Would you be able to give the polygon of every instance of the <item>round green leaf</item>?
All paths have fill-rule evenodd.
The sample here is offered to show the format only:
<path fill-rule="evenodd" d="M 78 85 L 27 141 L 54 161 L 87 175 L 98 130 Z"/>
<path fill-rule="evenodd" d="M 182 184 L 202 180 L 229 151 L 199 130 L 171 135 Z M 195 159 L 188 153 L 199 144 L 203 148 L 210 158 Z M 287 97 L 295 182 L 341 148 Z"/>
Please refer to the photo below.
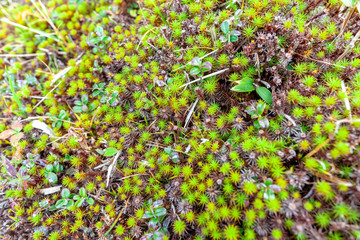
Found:
<path fill-rule="evenodd" d="M 78 195 L 76 195 L 72 198 L 75 200 L 79 200 L 81 197 Z"/>
<path fill-rule="evenodd" d="M 231 89 L 232 91 L 239 92 L 250 92 L 254 90 L 255 90 L 255 89 L 252 83 L 240 81 L 240 83 L 236 86 Z"/>
<path fill-rule="evenodd" d="M 230 25 L 228 20 L 227 20 L 223 21 L 223 22 L 220 27 L 223 33 L 226 34 L 228 33 L 230 29 Z"/>
<path fill-rule="evenodd" d="M 45 175 L 46 178 L 50 183 L 55 184 L 58 180 L 57 175 L 55 173 L 51 172 L 46 172 Z"/>
<path fill-rule="evenodd" d="M 62 190 L 61 194 L 62 198 L 69 198 L 70 194 L 70 191 L 69 190 L 65 188 L 65 189 Z"/>
<path fill-rule="evenodd" d="M 66 208 L 69 208 L 73 206 L 74 204 L 74 200 L 71 200 L 67 203 Z"/>
<path fill-rule="evenodd" d="M 76 113 L 81 113 L 82 111 L 82 107 L 77 105 L 78 106 L 75 106 L 73 107 L 73 111 Z"/>
<path fill-rule="evenodd" d="M 160 216 L 165 215 L 167 212 L 165 208 L 158 208 L 160 209 L 156 209 L 155 212 L 155 216 L 159 217 Z"/>
<path fill-rule="evenodd" d="M 104 155 L 104 156 L 109 157 L 114 155 L 119 151 L 115 148 L 110 147 L 106 149 Z"/>
<path fill-rule="evenodd" d="M 193 67 L 190 71 L 190 75 L 195 76 L 199 74 L 201 72 L 199 67 Z"/>
<path fill-rule="evenodd" d="M 86 195 L 86 193 L 85 188 L 81 188 L 79 191 L 79 195 L 82 197 L 85 197 Z"/>
<path fill-rule="evenodd" d="M 234 42 L 238 41 L 238 36 L 234 35 L 231 35 L 230 38 L 230 42 Z"/>
<path fill-rule="evenodd" d="M 145 212 L 142 218 L 146 219 L 154 217 L 153 216 L 153 214 L 149 211 L 145 211 Z"/>
<path fill-rule="evenodd" d="M 85 200 L 85 198 L 81 198 L 80 200 L 76 201 L 76 204 L 75 202 L 76 207 L 81 207 L 83 203 Z"/>
<path fill-rule="evenodd" d="M 60 199 L 62 200 L 58 200 L 55 205 L 56 208 L 58 209 L 65 205 L 66 205 L 66 200 L 64 199 Z"/>
<path fill-rule="evenodd" d="M 264 87 L 260 87 L 256 89 L 256 91 L 261 98 L 266 102 L 269 104 L 272 104 L 273 102 L 272 96 L 271 92 L 266 88 Z"/>
<path fill-rule="evenodd" d="M 94 200 L 93 198 L 89 198 L 86 200 L 89 205 L 93 205 L 95 201 Z"/>

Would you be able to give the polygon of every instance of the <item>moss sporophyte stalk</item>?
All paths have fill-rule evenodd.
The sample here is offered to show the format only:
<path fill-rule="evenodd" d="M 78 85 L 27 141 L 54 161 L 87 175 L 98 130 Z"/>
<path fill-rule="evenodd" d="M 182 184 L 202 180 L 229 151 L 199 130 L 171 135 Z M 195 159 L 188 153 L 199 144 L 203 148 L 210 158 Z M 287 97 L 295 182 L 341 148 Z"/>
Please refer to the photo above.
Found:
<path fill-rule="evenodd" d="M 312 1 L 308 0 L 246 0 L 242 1 L 188 0 L 143 0 L 139 1 L 109 0 L 52 0 L 45 2 L 29 0 L 21 2 L 11 1 L 3 5 L 0 15 L 0 97 L 0 160 L 3 203 L 0 219 L 0 236 L 4 239 L 153 239 L 215 239 L 358 239 L 360 235 L 360 174 L 359 170 L 360 84 L 359 2 L 355 0 Z"/>

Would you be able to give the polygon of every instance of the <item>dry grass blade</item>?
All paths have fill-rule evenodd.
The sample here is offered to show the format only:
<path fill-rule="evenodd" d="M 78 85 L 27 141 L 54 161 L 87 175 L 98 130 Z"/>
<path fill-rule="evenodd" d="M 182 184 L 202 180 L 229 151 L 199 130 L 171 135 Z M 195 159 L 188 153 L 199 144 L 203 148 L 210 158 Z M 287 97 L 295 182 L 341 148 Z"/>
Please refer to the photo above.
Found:
<path fill-rule="evenodd" d="M 351 108 L 351 107 L 347 93 L 345 84 L 343 80 L 341 82 L 342 91 L 344 92 L 345 96 L 344 100 L 346 109 L 349 111 L 349 116 L 350 120 L 352 119 Z"/>
<path fill-rule="evenodd" d="M 186 118 L 186 121 L 184 127 L 185 128 L 187 127 L 190 121 L 192 115 L 199 100 L 198 98 L 197 98 L 190 110 Z"/>
<path fill-rule="evenodd" d="M 56 82 L 56 81 L 64 76 L 65 76 L 66 73 L 70 71 L 72 67 L 70 67 L 72 66 L 68 67 L 62 70 L 58 73 L 54 75 L 52 81 L 51 80 L 51 85 Z"/>
<path fill-rule="evenodd" d="M 344 185 L 349 187 L 353 186 L 353 184 L 349 182 L 344 181 L 341 179 L 337 177 L 332 175 L 329 173 L 326 174 L 318 172 L 312 171 L 311 171 L 313 175 L 318 176 L 316 177 L 322 178 L 330 182 L 335 183 L 339 185 Z"/>
<path fill-rule="evenodd" d="M 21 54 L 0 54 L 0 57 L 28 57 L 41 56 L 46 54 L 42 52 L 43 53 L 37 53 Z"/>
<path fill-rule="evenodd" d="M 47 97 L 50 93 L 54 91 L 62 82 L 61 80 L 58 84 L 45 95 L 33 108 L 32 110 L 36 109 Z"/>
<path fill-rule="evenodd" d="M 30 31 L 45 37 L 51 38 L 55 41 L 57 42 L 61 42 L 60 40 L 53 36 L 55 35 L 54 33 L 50 34 L 39 30 L 27 27 L 13 22 L 6 18 L 1 18 L 0 21 L 4 22 L 19 28 Z"/>
<path fill-rule="evenodd" d="M 212 73 L 203 77 L 199 78 L 195 80 L 185 84 L 179 87 L 181 88 L 191 84 L 197 82 L 201 80 L 203 80 L 210 77 L 215 76 L 224 72 L 230 69 L 228 68 L 224 69 L 218 71 L 214 73 Z"/>
<path fill-rule="evenodd" d="M 343 54 L 336 59 L 336 63 L 337 62 L 343 59 L 348 53 L 355 45 L 356 41 L 358 41 L 360 37 L 360 30 L 359 30 L 350 43 L 345 50 Z"/>
<path fill-rule="evenodd" d="M 116 168 L 116 166 L 117 160 L 120 155 L 122 151 L 121 150 L 117 152 L 113 160 L 109 166 L 107 174 L 106 187 L 108 187 L 111 175 L 113 174 L 113 172 Z"/>
<path fill-rule="evenodd" d="M 129 204 L 129 199 L 127 199 L 126 203 L 125 201 L 125 205 L 124 207 L 120 212 L 114 222 L 109 229 L 104 235 L 105 236 L 113 229 L 116 223 L 117 223 L 121 216 L 124 211 L 125 211 Z"/>
<path fill-rule="evenodd" d="M 154 30 L 154 28 L 152 28 L 148 30 L 143 36 L 139 42 L 136 48 L 137 51 L 139 47 L 143 41 L 145 37 L 149 32 Z"/>
<path fill-rule="evenodd" d="M 61 186 L 60 185 L 58 186 L 48 188 L 40 189 L 39 192 L 45 195 L 53 194 L 54 193 L 59 192 L 61 190 Z"/>

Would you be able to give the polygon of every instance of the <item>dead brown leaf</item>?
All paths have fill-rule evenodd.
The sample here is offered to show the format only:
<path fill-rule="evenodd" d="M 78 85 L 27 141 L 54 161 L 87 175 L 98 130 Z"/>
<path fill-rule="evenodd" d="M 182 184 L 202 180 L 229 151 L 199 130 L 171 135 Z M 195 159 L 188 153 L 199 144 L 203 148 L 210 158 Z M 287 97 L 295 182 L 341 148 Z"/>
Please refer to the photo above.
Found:
<path fill-rule="evenodd" d="M 0 133 L 0 139 L 3 140 L 7 139 L 8 138 L 12 135 L 13 135 L 15 131 L 12 129 L 8 129 Z"/>
<path fill-rule="evenodd" d="M 13 135 L 10 137 L 10 141 L 13 146 L 17 146 L 19 141 L 20 141 L 20 140 L 24 135 L 24 133 L 22 132 L 18 133 L 17 133 Z"/>

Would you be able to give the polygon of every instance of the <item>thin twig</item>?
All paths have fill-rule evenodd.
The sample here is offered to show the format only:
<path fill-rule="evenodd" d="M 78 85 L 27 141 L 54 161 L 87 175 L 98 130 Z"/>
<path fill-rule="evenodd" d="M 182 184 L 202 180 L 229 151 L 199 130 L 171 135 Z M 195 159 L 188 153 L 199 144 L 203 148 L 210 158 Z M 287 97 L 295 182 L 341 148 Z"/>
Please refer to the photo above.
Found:
<path fill-rule="evenodd" d="M 349 111 L 349 117 L 351 121 L 352 119 L 351 106 L 349 100 L 346 90 L 346 87 L 344 82 L 342 79 L 341 83 L 342 91 L 344 92 L 345 96 L 344 100 L 346 109 Z"/>
<path fill-rule="evenodd" d="M 199 58 L 201 60 L 210 55 L 218 51 L 220 49 L 217 49 Z M 175 69 L 171 71 L 176 71 L 186 67 L 188 64 L 188 63 L 176 69 Z M 188 49 L 183 49 L 186 50 Z"/>
<path fill-rule="evenodd" d="M 44 99 L 42 99 L 34 106 L 32 110 L 33 110 L 37 107 L 45 100 L 47 96 L 55 90 L 62 82 L 62 79 L 58 84 L 47 93 L 43 98 Z"/>
<path fill-rule="evenodd" d="M 360 37 L 360 30 L 359 30 L 350 43 L 345 50 L 343 54 L 336 59 L 336 63 L 337 62 L 344 58 L 350 50 L 354 47 L 356 42 Z"/>
<path fill-rule="evenodd" d="M 49 116 L 36 116 L 34 117 L 29 117 L 25 119 L 20 120 L 20 122 L 27 121 L 29 121 L 39 119 L 47 119 L 51 117 Z"/>
<path fill-rule="evenodd" d="M 115 225 L 118 221 L 120 218 L 122 214 L 126 209 L 129 204 L 129 202 L 130 196 L 125 203 L 125 207 L 121 210 L 118 216 L 114 222 L 109 229 L 104 235 L 105 236 L 113 229 Z"/>
<path fill-rule="evenodd" d="M 109 160 L 105 160 L 107 161 L 93 168 L 94 170 L 97 169 L 98 169 L 110 163 L 110 161 Z"/>
<path fill-rule="evenodd" d="M 228 68 L 224 69 L 218 71 L 214 73 L 212 73 L 208 75 L 204 76 L 201 78 L 199 78 L 195 80 L 185 84 L 179 87 L 181 88 L 193 83 L 200 81 L 201 79 L 205 79 L 210 77 L 215 76 L 224 72 L 230 69 Z"/>
<path fill-rule="evenodd" d="M 155 28 L 152 28 L 150 29 L 144 34 L 136 48 L 137 51 L 138 49 L 146 35 Z"/>

